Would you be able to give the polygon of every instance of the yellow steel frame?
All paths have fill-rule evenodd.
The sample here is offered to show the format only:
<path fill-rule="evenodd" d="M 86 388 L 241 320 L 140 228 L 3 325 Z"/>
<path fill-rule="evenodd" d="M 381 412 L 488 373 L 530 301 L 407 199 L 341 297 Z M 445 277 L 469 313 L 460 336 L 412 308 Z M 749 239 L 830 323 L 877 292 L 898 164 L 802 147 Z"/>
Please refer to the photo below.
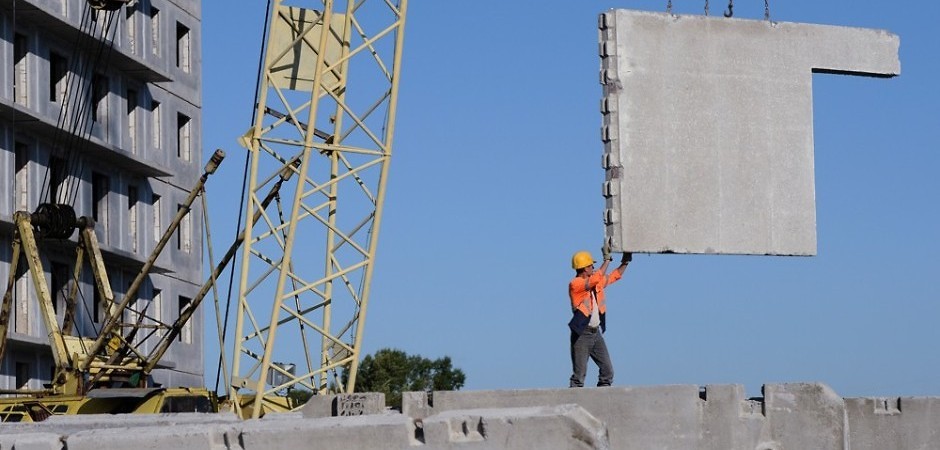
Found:
<path fill-rule="evenodd" d="M 318 392 L 351 392 L 355 385 L 394 134 L 407 0 L 320 0 L 303 10 L 274 0 L 253 128 L 242 139 L 251 156 L 246 204 L 248 217 L 261 217 L 247 222 L 242 253 L 230 396 L 235 399 L 250 391 L 255 405 L 262 405 L 264 397 L 285 389 L 302 388 Z M 262 202 L 272 185 L 283 182 L 277 200 L 267 207 Z M 296 363 L 296 375 L 280 363 Z M 345 370 L 346 383 L 338 376 L 337 369 Z M 257 417 L 264 408 L 255 406 L 252 416 Z"/>

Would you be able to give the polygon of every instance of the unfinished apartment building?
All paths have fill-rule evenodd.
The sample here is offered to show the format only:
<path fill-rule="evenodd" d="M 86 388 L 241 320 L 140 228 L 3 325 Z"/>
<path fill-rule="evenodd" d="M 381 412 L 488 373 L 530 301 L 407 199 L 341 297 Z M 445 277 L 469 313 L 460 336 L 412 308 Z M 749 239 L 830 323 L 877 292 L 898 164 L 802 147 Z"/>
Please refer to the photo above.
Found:
<path fill-rule="evenodd" d="M 4 292 L 11 264 L 15 211 L 33 212 L 42 203 L 69 204 L 77 215 L 92 218 L 115 299 L 118 303 L 201 173 L 201 109 L 200 4 L 198 0 L 132 0 L 115 11 L 92 10 L 87 0 L 0 0 L 0 32 L 3 63 L 0 75 L 0 271 Z M 147 310 L 145 323 L 172 322 L 195 295 L 202 280 L 202 222 L 198 201 L 157 261 L 156 267 L 137 297 L 136 310 Z M 39 389 L 51 379 L 53 364 L 46 329 L 25 262 L 20 264 L 15 276 L 6 350 L 0 366 L 0 389 Z M 154 381 L 169 386 L 203 386 L 202 314 L 198 311 L 153 375 Z M 76 232 L 69 239 L 45 240 L 39 243 L 45 275 L 60 324 L 76 258 Z M 95 337 L 103 321 L 103 308 L 90 270 L 84 270 L 77 283 L 78 293 L 72 335 Z"/>

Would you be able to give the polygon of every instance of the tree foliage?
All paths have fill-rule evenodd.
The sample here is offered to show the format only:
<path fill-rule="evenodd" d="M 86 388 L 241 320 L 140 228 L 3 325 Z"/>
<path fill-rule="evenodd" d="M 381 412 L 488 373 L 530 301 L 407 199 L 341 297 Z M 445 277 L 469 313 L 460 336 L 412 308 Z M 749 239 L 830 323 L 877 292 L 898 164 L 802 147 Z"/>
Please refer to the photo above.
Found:
<path fill-rule="evenodd" d="M 457 390 L 464 386 L 465 378 L 463 371 L 453 366 L 450 357 L 446 356 L 433 360 L 417 355 L 409 355 L 402 350 L 386 348 L 376 351 L 374 355 L 368 355 L 360 362 L 355 388 L 356 392 L 383 392 L 386 397 L 386 405 L 401 409 L 402 392 L 416 391 Z"/>

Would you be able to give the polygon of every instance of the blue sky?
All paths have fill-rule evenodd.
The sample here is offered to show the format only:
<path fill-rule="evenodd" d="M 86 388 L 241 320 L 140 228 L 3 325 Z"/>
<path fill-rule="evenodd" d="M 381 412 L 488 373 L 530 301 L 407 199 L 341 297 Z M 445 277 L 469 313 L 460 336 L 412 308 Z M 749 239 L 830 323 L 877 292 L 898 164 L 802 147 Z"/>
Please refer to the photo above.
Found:
<path fill-rule="evenodd" d="M 364 341 L 365 353 L 391 346 L 432 358 L 447 355 L 467 374 L 466 390 L 566 387 L 570 371 L 567 322 L 571 313 L 566 290 L 572 253 L 583 248 L 597 252 L 603 237 L 598 99 L 597 14 L 613 7 L 665 11 L 665 1 L 410 1 L 394 152 Z M 813 79 L 818 256 L 808 258 L 681 255 L 637 255 L 623 281 L 608 290 L 608 342 L 618 385 L 697 384 L 743 384 L 749 394 L 758 395 L 764 382 L 822 381 L 844 396 L 940 395 L 940 327 L 940 177 L 940 92 L 936 81 L 940 66 L 940 43 L 934 23 L 940 12 L 937 2 L 809 1 L 770 1 L 773 20 L 887 29 L 900 36 L 901 76 L 891 80 L 816 74 Z M 238 192 L 244 151 L 234 141 L 249 127 L 266 1 L 227 2 L 203 1 L 203 153 L 220 146 L 232 155 L 210 184 L 211 192 Z M 214 224 L 226 224 L 239 199 L 210 196 Z M 737 18 L 763 19 L 763 1 L 737 1 L 734 10 Z M 701 14 L 704 2 L 675 0 L 674 13 Z M 208 313 L 206 342 L 214 340 L 214 321 Z M 719 15 L 728 3 L 711 1 L 712 15 Z M 214 384 L 214 363 L 207 365 L 207 379 Z M 596 381 L 596 368 L 590 369 L 587 383 Z"/>

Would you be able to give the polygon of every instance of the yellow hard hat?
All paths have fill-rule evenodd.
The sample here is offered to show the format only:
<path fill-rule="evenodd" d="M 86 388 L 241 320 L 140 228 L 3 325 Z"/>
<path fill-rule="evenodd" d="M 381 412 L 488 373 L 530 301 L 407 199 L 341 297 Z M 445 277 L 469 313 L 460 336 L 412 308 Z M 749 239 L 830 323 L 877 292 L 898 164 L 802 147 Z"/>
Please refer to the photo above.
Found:
<path fill-rule="evenodd" d="M 585 268 L 595 263 L 589 251 L 579 251 L 573 255 L 572 260 L 572 268 L 576 270 Z"/>

